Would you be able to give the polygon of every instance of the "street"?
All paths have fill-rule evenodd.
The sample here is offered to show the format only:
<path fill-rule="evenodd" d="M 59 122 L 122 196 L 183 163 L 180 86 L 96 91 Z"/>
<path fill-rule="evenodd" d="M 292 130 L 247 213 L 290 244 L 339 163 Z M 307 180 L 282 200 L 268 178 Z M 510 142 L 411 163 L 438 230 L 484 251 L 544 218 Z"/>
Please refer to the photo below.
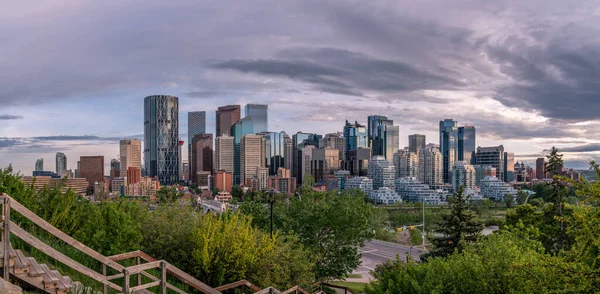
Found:
<path fill-rule="evenodd" d="M 369 271 L 374 270 L 376 266 L 385 262 L 386 261 L 395 259 L 397 255 L 403 260 L 406 260 L 407 253 L 412 252 L 412 259 L 419 260 L 421 254 L 427 251 L 414 247 L 411 250 L 410 246 L 406 246 L 393 243 L 376 240 L 371 240 L 373 241 L 366 242 L 364 247 L 360 249 L 362 256 L 362 264 L 354 272 L 362 275 L 366 281 L 370 279 Z"/>

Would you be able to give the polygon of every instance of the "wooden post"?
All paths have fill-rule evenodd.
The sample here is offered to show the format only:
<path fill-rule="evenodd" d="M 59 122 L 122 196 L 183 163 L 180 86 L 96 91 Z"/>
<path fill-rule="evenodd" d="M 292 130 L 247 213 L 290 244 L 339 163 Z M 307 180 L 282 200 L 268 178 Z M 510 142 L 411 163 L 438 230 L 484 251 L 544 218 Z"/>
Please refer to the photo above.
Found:
<path fill-rule="evenodd" d="M 123 293 L 129 294 L 130 288 L 130 283 L 129 279 L 130 277 L 129 273 L 127 269 L 123 269 L 124 279 Z"/>
<path fill-rule="evenodd" d="M 3 277 L 5 281 L 9 281 L 10 275 L 9 262 L 10 254 L 9 256 L 10 242 L 10 198 L 6 197 L 8 198 L 4 198 L 3 211 L 3 236 L 2 234 L 4 248 L 3 255 L 4 260 L 3 261 L 3 267 L 4 265 L 3 273 Z"/>
<path fill-rule="evenodd" d="M 163 261 L 160 263 L 161 271 L 161 285 L 160 283 L 161 289 L 161 294 L 167 294 L 167 272 L 166 263 L 167 262 Z"/>
<path fill-rule="evenodd" d="M 137 286 L 142 285 L 142 278 L 141 273 L 138 273 L 138 277 Z M 140 257 L 138 255 L 136 258 L 136 264 L 139 265 L 140 265 L 141 261 Z"/>
<path fill-rule="evenodd" d="M 102 267 L 102 271 L 104 276 L 106 277 L 107 273 L 106 263 L 105 265 L 103 262 Z M 104 284 L 103 287 L 103 293 L 106 294 L 107 294 L 108 290 L 108 288 L 107 284 Z"/>

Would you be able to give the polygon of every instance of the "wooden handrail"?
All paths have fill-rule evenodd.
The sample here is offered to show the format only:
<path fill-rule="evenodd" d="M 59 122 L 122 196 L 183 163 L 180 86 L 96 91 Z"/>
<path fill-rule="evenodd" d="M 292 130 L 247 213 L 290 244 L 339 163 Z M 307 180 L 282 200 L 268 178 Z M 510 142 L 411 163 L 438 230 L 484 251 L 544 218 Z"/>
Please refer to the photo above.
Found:
<path fill-rule="evenodd" d="M 160 265 L 162 261 L 153 261 L 155 262 L 146 263 L 125 268 L 125 269 L 128 273 L 129 274 L 133 275 L 134 274 L 140 273 L 149 269 L 157 268 L 161 266 Z"/>
<path fill-rule="evenodd" d="M 235 282 L 217 287 L 215 289 L 222 292 L 222 291 L 231 289 L 236 288 L 242 286 L 246 286 L 250 288 L 255 291 L 259 291 L 262 289 L 259 287 L 254 285 L 248 281 L 246 280 L 241 280 Z"/>
<path fill-rule="evenodd" d="M 298 291 L 305 294 L 310 294 L 309 292 L 298 286 L 295 286 L 291 288 L 280 293 L 283 294 L 288 294 L 293 292 Z"/>

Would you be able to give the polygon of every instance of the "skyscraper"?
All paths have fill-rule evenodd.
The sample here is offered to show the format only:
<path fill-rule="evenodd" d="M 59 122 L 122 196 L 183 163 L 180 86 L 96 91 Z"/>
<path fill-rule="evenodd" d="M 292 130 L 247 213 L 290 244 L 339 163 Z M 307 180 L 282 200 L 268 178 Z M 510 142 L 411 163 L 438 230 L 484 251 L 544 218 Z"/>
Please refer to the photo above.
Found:
<path fill-rule="evenodd" d="M 203 133 L 195 135 L 192 139 L 192 150 L 191 173 L 190 178 L 193 183 L 199 184 L 198 177 L 199 172 L 207 172 L 212 175 L 213 171 L 213 139 L 212 134 Z"/>
<path fill-rule="evenodd" d="M 419 165 L 418 170 L 419 176 L 418 178 L 421 183 L 429 185 L 430 187 L 434 189 L 438 188 L 443 185 L 443 157 L 437 146 L 431 144 L 427 144 L 419 153 Z"/>
<path fill-rule="evenodd" d="M 323 138 L 319 140 L 319 147 L 320 149 L 327 148 L 335 149 L 340 151 L 343 152 L 345 144 L 343 134 L 338 132 L 336 133 L 332 133 L 326 134 Z"/>
<path fill-rule="evenodd" d="M 545 158 L 541 157 L 543 158 L 537 158 L 536 161 L 536 178 L 540 180 L 546 178 L 547 178 L 545 167 Z"/>
<path fill-rule="evenodd" d="M 88 181 L 88 189 L 94 189 L 94 183 L 97 182 L 99 183 L 104 182 L 105 178 L 104 177 L 104 156 L 80 156 L 80 176 Z"/>
<path fill-rule="evenodd" d="M 321 135 L 306 133 L 298 132 L 292 136 L 293 154 L 293 164 L 294 168 L 292 171 L 292 175 L 297 178 L 298 185 L 301 185 L 303 182 L 303 175 L 307 173 L 311 174 L 310 167 L 311 163 L 312 162 L 308 161 L 308 172 L 306 172 L 306 167 L 305 156 L 312 158 L 312 150 L 310 154 L 303 154 L 304 148 L 308 146 L 312 146 L 316 149 L 319 145 L 319 142 L 322 137 Z"/>
<path fill-rule="evenodd" d="M 240 174 L 242 182 L 245 183 L 249 179 L 253 177 L 257 177 L 261 176 L 258 168 L 264 168 L 264 157 L 265 159 L 264 145 L 263 141 L 264 139 L 262 135 L 247 134 L 242 137 L 240 145 L 241 154 L 240 167 Z"/>
<path fill-rule="evenodd" d="M 373 156 L 378 155 L 384 156 L 384 157 L 388 155 L 386 151 L 387 144 L 386 140 L 387 138 L 386 133 L 388 128 L 393 126 L 393 120 L 389 120 L 386 116 L 372 115 L 368 117 L 368 134 L 369 146 L 372 150 Z M 393 137 L 394 134 L 392 130 L 392 137 L 389 139 L 399 141 L 398 135 L 399 129 L 397 129 L 396 133 L 396 137 Z M 391 152 L 390 157 L 385 159 L 392 160 L 393 154 L 398 149 L 398 144 L 396 141 L 396 149 Z M 390 143 L 390 147 L 393 146 L 393 142 Z"/>
<path fill-rule="evenodd" d="M 269 175 L 273 176 L 277 175 L 278 168 L 284 168 L 285 162 L 285 137 L 288 135 L 283 131 L 278 133 L 276 132 L 264 132 L 258 133 L 264 137 L 263 141 L 265 152 L 265 165 L 269 170 Z"/>
<path fill-rule="evenodd" d="M 198 134 L 206 133 L 206 111 L 192 111 L 188 113 L 187 119 L 188 129 L 188 138 L 187 142 L 188 152 L 188 162 L 191 162 L 191 151 L 192 147 L 191 146 L 193 137 Z M 183 164 L 180 162 L 180 166 Z"/>
<path fill-rule="evenodd" d="M 41 159 L 37 159 L 35 165 L 35 170 L 33 171 L 43 171 L 44 166 L 43 163 L 43 158 L 39 158 Z"/>
<path fill-rule="evenodd" d="M 345 153 L 344 160 L 346 163 L 350 161 L 349 156 L 350 151 L 355 150 L 361 147 L 365 148 L 369 147 L 368 134 L 367 129 L 364 125 L 360 125 L 357 121 L 353 124 L 349 123 L 347 119 L 343 131 L 343 135 L 345 142 L 345 146 L 344 151 Z"/>
<path fill-rule="evenodd" d="M 515 172 L 514 165 L 515 164 L 514 157 L 514 153 L 506 152 L 504 154 L 504 181 L 507 182 L 513 182 L 515 179 L 515 175 L 514 170 Z"/>
<path fill-rule="evenodd" d="M 124 177 L 127 175 L 127 171 L 129 167 L 135 167 L 141 169 L 142 165 L 141 164 L 141 141 L 136 139 L 124 139 L 119 142 L 120 148 L 120 175 Z"/>
<path fill-rule="evenodd" d="M 499 180 L 504 181 L 504 148 L 502 144 L 498 146 L 486 147 L 477 147 L 477 164 L 483 166 L 493 166 L 496 170 L 496 175 Z"/>
<path fill-rule="evenodd" d="M 393 155 L 398 151 L 399 147 L 399 126 L 387 125 L 385 127 L 385 139 L 384 150 L 383 154 L 386 159 L 391 162 L 393 159 Z"/>
<path fill-rule="evenodd" d="M 253 133 L 268 132 L 268 105 L 264 104 L 247 104 L 245 107 L 245 113 L 246 117 L 251 117 L 253 121 L 253 126 L 254 130 Z"/>
<path fill-rule="evenodd" d="M 56 173 L 57 175 L 62 177 L 63 173 L 67 170 L 67 158 L 65 154 L 61 152 L 57 152 L 59 153 L 56 153 Z"/>
<path fill-rule="evenodd" d="M 230 134 L 231 128 L 239 119 L 240 121 L 241 113 L 241 109 L 240 105 L 229 105 L 225 106 L 220 106 L 216 112 L 216 137 L 222 136 L 225 132 Z"/>
<path fill-rule="evenodd" d="M 171 185 L 177 182 L 179 178 L 179 149 L 178 145 L 179 139 L 178 97 L 163 95 L 148 96 L 144 100 L 144 167 L 146 171 L 146 175 L 150 177 L 157 177 L 161 185 Z"/>
<path fill-rule="evenodd" d="M 399 150 L 395 153 L 392 161 L 395 167 L 396 171 L 396 178 L 413 177 L 418 177 L 418 153 L 414 152 L 410 152 L 407 148 L 402 150 Z"/>
<path fill-rule="evenodd" d="M 341 161 L 339 150 L 330 148 L 326 148 L 322 149 L 313 149 L 312 152 L 311 170 L 314 178 L 316 182 L 323 182 L 325 176 L 332 174 L 336 171 L 342 169 Z"/>
<path fill-rule="evenodd" d="M 294 169 L 293 165 L 293 144 L 292 137 L 291 139 L 287 133 L 286 133 L 284 137 L 284 168 L 290 171 L 290 172 Z"/>
<path fill-rule="evenodd" d="M 346 162 L 346 169 L 349 170 L 351 175 L 363 177 L 368 175 L 368 165 L 371 158 L 371 149 L 367 147 L 358 147 L 358 148 L 349 152 L 348 162 Z"/>
<path fill-rule="evenodd" d="M 215 139 L 215 160 L 214 165 L 215 171 L 222 170 L 231 174 L 232 177 L 234 169 L 234 137 L 225 134 Z"/>
<path fill-rule="evenodd" d="M 458 157 L 457 161 L 464 161 L 468 164 L 472 165 L 476 163 L 476 158 L 475 154 L 476 150 L 476 130 L 474 126 L 463 126 L 458 128 Z"/>
<path fill-rule="evenodd" d="M 452 180 L 452 187 L 454 192 L 458 191 L 458 188 L 462 185 L 464 189 L 471 189 L 475 188 L 476 184 L 476 175 L 475 168 L 471 165 L 464 161 L 457 161 L 453 167 Z"/>
<path fill-rule="evenodd" d="M 111 159 L 110 164 L 110 178 L 112 179 L 121 177 L 121 173 L 120 163 L 119 159 Z"/>
<path fill-rule="evenodd" d="M 457 126 L 457 122 L 450 119 L 446 119 L 439 122 L 439 131 L 440 135 L 439 150 L 441 152 L 443 159 L 443 171 L 442 178 L 444 183 L 450 183 L 451 179 L 452 168 L 455 162 L 458 158 L 458 145 Z"/>
<path fill-rule="evenodd" d="M 368 172 L 368 177 L 373 180 L 373 189 L 376 190 L 383 187 L 386 187 L 391 189 L 395 189 L 395 175 L 396 173 L 394 165 L 390 162 L 386 160 L 383 156 L 375 156 L 369 161 Z"/>
<path fill-rule="evenodd" d="M 421 148 L 425 147 L 426 143 L 426 137 L 425 135 L 417 134 L 412 134 L 414 135 L 409 135 L 409 152 L 417 153 L 419 152 Z"/>

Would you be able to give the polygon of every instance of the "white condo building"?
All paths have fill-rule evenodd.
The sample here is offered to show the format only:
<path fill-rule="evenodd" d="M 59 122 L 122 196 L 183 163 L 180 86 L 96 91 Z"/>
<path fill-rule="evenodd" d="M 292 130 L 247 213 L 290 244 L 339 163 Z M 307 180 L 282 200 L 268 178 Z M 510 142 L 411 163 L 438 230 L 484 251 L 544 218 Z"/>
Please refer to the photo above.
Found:
<path fill-rule="evenodd" d="M 402 202 L 402 200 L 401 196 L 392 189 L 391 189 L 387 187 L 382 187 L 376 190 L 372 190 L 368 193 L 368 197 L 378 204 L 393 204 L 398 202 Z"/>
<path fill-rule="evenodd" d="M 406 149 L 403 149 L 396 152 L 393 157 L 393 163 L 395 167 L 396 171 L 396 178 L 407 177 L 418 177 L 418 153 L 414 152 L 410 152 Z"/>
<path fill-rule="evenodd" d="M 487 176 L 481 180 L 480 185 L 480 193 L 483 197 L 487 197 L 493 200 L 498 201 L 503 201 L 506 194 L 510 194 L 516 197 L 517 191 L 512 187 L 508 184 L 501 180 L 500 181 L 497 177 Z"/>
<path fill-rule="evenodd" d="M 421 183 L 419 180 L 413 177 L 411 178 L 406 178 L 402 178 L 396 179 L 395 183 L 396 187 L 396 192 L 405 200 L 409 202 L 424 202 L 429 205 L 437 205 L 445 202 L 450 194 L 448 192 L 441 190 L 434 190 L 429 187 L 429 185 Z"/>
<path fill-rule="evenodd" d="M 456 161 L 453 167 L 452 174 L 452 188 L 455 193 L 461 185 L 466 190 L 475 188 L 476 184 L 476 174 L 475 169 L 472 165 L 468 164 L 464 161 Z"/>
<path fill-rule="evenodd" d="M 426 147 L 422 148 L 418 155 L 419 157 L 418 164 L 419 162 L 418 171 L 419 174 L 418 179 L 421 183 L 429 185 L 432 188 L 437 188 L 443 186 L 443 158 L 442 154 L 437 146 L 430 144 L 429 143 Z"/>
<path fill-rule="evenodd" d="M 347 179 L 345 183 L 345 190 L 354 189 L 359 189 L 366 193 L 368 196 L 368 194 L 373 188 L 373 180 L 367 177 L 354 177 Z"/>
<path fill-rule="evenodd" d="M 368 170 L 368 175 L 373 181 L 373 189 L 378 189 L 382 187 L 387 187 L 393 189 L 395 184 L 394 182 L 396 173 L 395 172 L 395 168 L 393 164 L 385 159 L 385 157 L 381 156 L 375 156 L 369 161 Z"/>

